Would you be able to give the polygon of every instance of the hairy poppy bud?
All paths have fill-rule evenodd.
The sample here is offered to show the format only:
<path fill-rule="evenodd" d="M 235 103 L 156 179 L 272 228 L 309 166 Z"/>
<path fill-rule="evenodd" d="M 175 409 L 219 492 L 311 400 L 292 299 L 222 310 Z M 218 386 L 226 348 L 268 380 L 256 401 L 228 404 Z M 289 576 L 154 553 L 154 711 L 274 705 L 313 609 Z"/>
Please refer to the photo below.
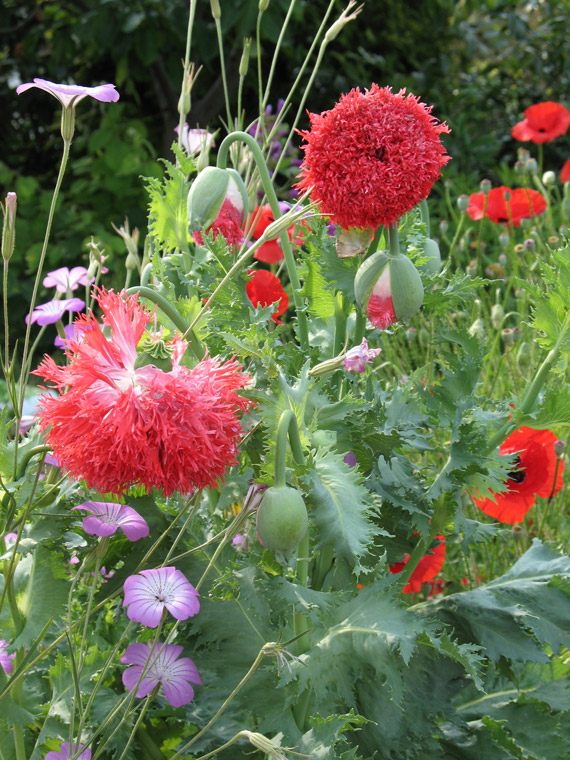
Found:
<path fill-rule="evenodd" d="M 544 173 L 542 177 L 542 181 L 545 186 L 551 186 L 555 184 L 556 182 L 556 176 L 554 172 L 550 170 L 545 172 Z"/>
<path fill-rule="evenodd" d="M 214 230 L 214 238 L 220 231 L 230 244 L 239 244 L 243 237 L 242 226 L 246 217 L 248 205 L 248 198 L 244 182 L 238 172 L 232 169 L 224 169 L 208 166 L 198 174 L 190 189 L 187 202 L 189 226 L 190 233 L 195 237 L 201 229 Z"/>
<path fill-rule="evenodd" d="M 504 309 L 501 304 L 497 303 L 492 306 L 491 311 L 491 320 L 493 327 L 497 330 L 501 329 L 502 323 L 504 319 L 505 315 Z"/>
<path fill-rule="evenodd" d="M 360 267 L 355 277 L 355 296 L 360 309 L 365 312 L 373 326 L 384 329 L 397 321 L 408 322 L 420 308 L 423 302 L 424 292 L 421 278 L 413 262 L 405 255 L 390 256 L 386 251 L 380 251 L 368 258 Z"/>
<path fill-rule="evenodd" d="M 15 245 L 15 224 L 17 201 L 17 196 L 15 192 L 8 192 L 5 199 L 4 218 L 2 234 L 2 242 L 1 246 L 3 258 L 8 261 L 11 257 L 13 253 Z"/>
<path fill-rule="evenodd" d="M 281 487 L 273 486 L 265 490 L 257 512 L 256 525 L 259 539 L 263 546 L 273 551 L 278 561 L 287 564 L 296 551 L 308 528 L 308 516 L 304 501 L 299 491 L 291 487 Z"/>

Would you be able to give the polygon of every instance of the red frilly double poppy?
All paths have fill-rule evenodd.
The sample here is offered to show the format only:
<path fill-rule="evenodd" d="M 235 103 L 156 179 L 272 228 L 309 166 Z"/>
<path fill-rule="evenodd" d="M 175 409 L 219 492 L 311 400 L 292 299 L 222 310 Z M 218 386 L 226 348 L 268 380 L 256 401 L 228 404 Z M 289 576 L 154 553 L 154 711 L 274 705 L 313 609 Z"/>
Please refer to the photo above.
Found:
<path fill-rule="evenodd" d="M 257 270 L 249 273 L 252 274 L 252 279 L 246 283 L 246 291 L 249 298 L 254 307 L 261 306 L 266 306 L 277 303 L 277 308 L 272 318 L 276 323 L 281 324 L 281 320 L 277 318 L 284 313 L 288 307 L 289 300 L 287 294 L 283 288 L 278 277 L 266 270 Z"/>
<path fill-rule="evenodd" d="M 432 581 L 442 569 L 445 558 L 445 538 L 442 534 L 438 534 L 436 538 L 439 542 L 436 546 L 427 553 L 419 562 L 406 585 L 403 589 L 403 593 L 413 593 L 421 591 L 422 584 Z M 406 555 L 402 561 L 389 566 L 391 573 L 396 574 L 401 572 L 408 561 L 410 555 Z"/>
<path fill-rule="evenodd" d="M 251 225 L 253 220 L 256 220 L 252 232 L 252 237 L 255 241 L 260 238 L 270 224 L 276 220 L 269 203 L 260 207 L 256 207 L 253 214 L 249 215 L 245 225 L 246 232 Z M 283 259 L 284 255 L 279 240 L 275 239 L 266 242 L 259 247 L 254 254 L 254 258 L 264 263 L 271 264 L 276 263 Z M 294 225 L 287 230 L 290 241 L 293 241 L 293 237 Z M 284 214 L 290 207 L 284 203 L 280 203 L 281 209 Z M 300 245 L 303 239 L 301 234 L 295 239 L 295 244 Z"/>
<path fill-rule="evenodd" d="M 485 193 L 479 192 L 470 195 L 467 213 L 473 220 L 480 220 L 485 216 L 495 223 L 512 224 L 519 227 L 522 218 L 529 218 L 544 212 L 547 206 L 546 200 L 542 194 L 532 189 L 524 188 L 513 189 L 503 186 L 490 189 L 486 199 Z M 506 191 L 510 193 L 510 197 L 507 202 L 505 196 Z"/>
<path fill-rule="evenodd" d="M 536 496 L 547 498 L 557 493 L 562 489 L 564 464 L 561 459 L 556 472 L 557 456 L 553 445 L 557 439 L 555 434 L 548 430 L 536 430 L 526 427 L 521 427 L 505 439 L 499 450 L 501 454 L 511 454 L 520 451 L 517 464 L 506 483 L 508 491 L 495 495 L 495 500 L 474 498 L 476 505 L 486 514 L 503 523 L 514 524 L 522 522 L 526 514 L 535 503 Z"/>
<path fill-rule="evenodd" d="M 525 111 L 525 118 L 512 128 L 512 137 L 520 141 L 531 141 L 536 144 L 548 142 L 566 133 L 570 125 L 570 111 L 561 104 L 550 101 L 546 101 L 529 107 Z"/>
<path fill-rule="evenodd" d="M 444 165 L 450 160 L 440 139 L 441 134 L 449 132 L 449 128 L 430 114 L 432 109 L 404 90 L 394 94 L 390 88 L 373 85 L 363 93 L 357 87 L 345 94 L 333 108 L 320 114 L 310 113 L 311 130 L 299 132 L 307 142 L 302 148 L 305 152 L 298 189 L 311 191 L 311 197 L 332 220 L 343 228 L 376 228 L 380 225 L 390 225 L 428 196 Z"/>

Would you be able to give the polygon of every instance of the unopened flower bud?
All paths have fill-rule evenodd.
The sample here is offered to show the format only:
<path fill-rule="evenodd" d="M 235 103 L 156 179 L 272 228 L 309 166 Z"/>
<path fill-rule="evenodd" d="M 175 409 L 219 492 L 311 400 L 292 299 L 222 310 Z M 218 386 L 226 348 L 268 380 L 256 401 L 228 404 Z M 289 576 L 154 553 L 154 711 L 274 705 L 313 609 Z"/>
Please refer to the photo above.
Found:
<path fill-rule="evenodd" d="M 530 250 L 534 250 L 536 245 L 535 241 L 533 238 L 529 238 L 524 241 L 524 243 L 525 249 Z"/>
<path fill-rule="evenodd" d="M 448 221 L 444 219 L 440 221 L 439 228 L 442 235 L 446 234 L 449 227 Z"/>
<path fill-rule="evenodd" d="M 363 6 L 359 6 L 353 13 L 348 13 L 353 7 L 354 3 L 349 3 L 349 5 L 344 9 L 339 17 L 326 32 L 324 40 L 324 44 L 328 44 L 337 37 L 345 25 L 356 18 L 362 10 Z"/>
<path fill-rule="evenodd" d="M 400 254 L 393 256 L 384 251 L 379 251 L 368 258 L 358 269 L 355 279 L 355 297 L 360 308 L 368 317 L 373 326 L 384 329 L 397 321 L 408 322 L 420 308 L 423 302 L 424 292 L 421 277 L 413 262 L 406 256 Z"/>
<path fill-rule="evenodd" d="M 464 213 L 466 212 L 470 202 L 469 196 L 465 194 L 461 194 L 457 199 L 457 205 L 460 212 Z"/>
<path fill-rule="evenodd" d="M 558 457 L 562 456 L 565 450 L 565 442 L 561 440 L 557 440 L 554 444 L 554 448 L 555 452 Z"/>
<path fill-rule="evenodd" d="M 249 59 L 250 49 L 252 41 L 252 38 L 244 38 L 244 46 L 239 66 L 239 76 L 244 79 L 248 70 Z"/>
<path fill-rule="evenodd" d="M 525 161 L 517 160 L 514 165 L 515 171 L 518 174 L 522 174 L 526 173 L 526 163 Z"/>
<path fill-rule="evenodd" d="M 1 247 L 4 260 L 9 261 L 13 253 L 15 246 L 15 225 L 17 202 L 17 194 L 14 192 L 8 192 L 5 199 L 4 216 L 2 235 L 2 242 Z"/>
<path fill-rule="evenodd" d="M 262 13 L 264 12 L 268 9 L 270 0 L 259 0 L 259 12 Z"/>
<path fill-rule="evenodd" d="M 533 175 L 538 173 L 538 164 L 535 158 L 529 158 L 526 162 L 526 167 L 528 172 Z"/>
<path fill-rule="evenodd" d="M 504 268 L 508 262 L 508 258 L 506 254 L 505 253 L 501 253 L 498 258 L 498 263 Z"/>
<path fill-rule="evenodd" d="M 487 179 L 483 179 L 480 183 L 480 189 L 485 195 L 489 193 L 492 187 L 492 183 L 491 180 Z"/>
<path fill-rule="evenodd" d="M 554 172 L 552 171 L 547 171 L 543 174 L 542 179 L 542 183 L 546 186 L 552 186 L 555 184 L 556 180 L 556 176 Z"/>
<path fill-rule="evenodd" d="M 509 189 L 505 189 L 504 194 L 504 198 L 506 202 L 510 201 L 512 193 L 511 192 Z"/>
<path fill-rule="evenodd" d="M 520 524 L 515 524 L 512 528 L 512 536 L 514 540 L 518 542 L 524 540 L 525 534 L 524 526 Z"/>
<path fill-rule="evenodd" d="M 207 229 L 215 222 L 225 202 L 229 203 L 239 214 L 242 218 L 241 223 L 245 221 L 248 203 L 247 192 L 241 176 L 234 170 L 208 166 L 198 174 L 190 189 L 188 197 L 188 219 L 191 232 L 202 228 Z"/>
<path fill-rule="evenodd" d="M 217 20 L 221 18 L 221 9 L 220 5 L 219 0 L 210 0 L 211 10 L 213 18 Z"/>
<path fill-rule="evenodd" d="M 135 270 L 138 266 L 138 256 L 130 251 L 129 251 L 125 261 L 125 265 L 126 269 L 130 271 Z"/>
<path fill-rule="evenodd" d="M 504 310 L 501 304 L 495 303 L 491 309 L 491 320 L 493 327 L 497 330 L 501 329 L 501 326 L 505 316 Z"/>
<path fill-rule="evenodd" d="M 429 259 L 423 264 L 419 266 L 419 270 L 422 274 L 437 275 L 441 270 L 442 263 L 440 250 L 436 241 L 432 239 L 426 239 L 423 245 L 423 255 Z"/>
<path fill-rule="evenodd" d="M 408 342 L 414 342 L 416 341 L 418 336 L 417 333 L 417 329 L 413 327 L 409 327 L 406 331 L 406 338 Z"/>
<path fill-rule="evenodd" d="M 550 248 L 554 249 L 558 249 L 560 245 L 560 237 L 556 235 L 552 235 L 548 237 L 547 241 Z"/>
<path fill-rule="evenodd" d="M 477 275 L 477 266 L 474 264 L 470 263 L 466 268 L 466 272 L 471 279 L 475 279 Z"/>

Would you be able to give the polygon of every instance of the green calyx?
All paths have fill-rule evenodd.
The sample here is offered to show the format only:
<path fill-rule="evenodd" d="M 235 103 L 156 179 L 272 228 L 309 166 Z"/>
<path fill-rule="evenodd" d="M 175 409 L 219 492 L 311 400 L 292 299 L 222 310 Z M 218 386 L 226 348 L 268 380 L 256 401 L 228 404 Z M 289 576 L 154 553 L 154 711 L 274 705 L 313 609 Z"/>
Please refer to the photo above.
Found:
<path fill-rule="evenodd" d="M 428 238 L 423 245 L 423 256 L 427 258 L 428 260 L 418 267 L 421 273 L 431 275 L 436 275 L 440 272 L 442 264 L 441 255 L 439 246 L 435 240 Z"/>
<path fill-rule="evenodd" d="M 390 257 L 387 251 L 378 251 L 364 261 L 357 271 L 354 284 L 356 302 L 361 310 L 365 312 L 368 301 L 373 288 L 389 261 Z"/>
<path fill-rule="evenodd" d="M 390 273 L 390 290 L 394 312 L 398 321 L 407 322 L 419 309 L 423 303 L 424 291 L 420 274 L 411 260 L 401 253 L 394 255 L 386 251 L 379 251 L 368 258 L 360 267 L 355 278 L 355 295 L 358 306 L 364 313 L 374 286 L 388 265 Z"/>
<path fill-rule="evenodd" d="M 149 365 L 153 365 L 165 372 L 172 371 L 172 350 L 162 339 L 158 339 L 147 335 L 139 342 L 138 349 L 138 355 L 134 365 L 136 369 Z"/>

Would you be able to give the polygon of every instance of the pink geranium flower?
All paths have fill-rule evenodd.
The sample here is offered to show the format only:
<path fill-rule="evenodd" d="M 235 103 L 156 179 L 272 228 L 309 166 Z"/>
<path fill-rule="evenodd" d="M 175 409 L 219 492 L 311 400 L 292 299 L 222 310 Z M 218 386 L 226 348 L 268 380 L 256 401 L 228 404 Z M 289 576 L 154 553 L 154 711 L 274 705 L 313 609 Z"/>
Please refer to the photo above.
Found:
<path fill-rule="evenodd" d="M 64 294 L 71 290 L 76 290 L 80 285 L 87 286 L 87 269 L 82 266 L 72 267 L 71 271 L 68 267 L 62 267 L 47 274 L 43 281 L 43 285 L 47 288 L 51 287 L 55 287 L 57 291 Z"/>
<path fill-rule="evenodd" d="M 129 506 L 116 503 L 96 502 L 86 502 L 71 509 L 73 510 L 82 510 L 92 513 L 83 520 L 83 528 L 86 533 L 99 536 L 108 536 L 113 534 L 120 528 L 129 541 L 133 542 L 149 536 L 149 527 L 147 523 L 138 512 Z"/>
<path fill-rule="evenodd" d="M 69 760 L 69 758 L 75 757 L 76 753 L 82 749 L 82 745 L 76 744 L 71 747 L 67 741 L 60 744 L 60 751 L 50 751 L 45 755 L 44 760 Z M 80 755 L 76 757 L 76 760 L 91 760 L 92 752 L 90 748 L 86 748 Z"/>
<path fill-rule="evenodd" d="M 190 658 L 180 657 L 184 647 L 176 645 L 165 645 L 159 642 L 153 652 L 151 644 L 136 643 L 129 646 L 121 659 L 122 663 L 133 665 L 123 672 L 122 680 L 125 687 L 130 691 L 138 685 L 136 696 L 140 698 L 147 696 L 158 684 L 162 686 L 166 700 L 174 707 L 179 707 L 190 703 L 195 695 L 190 683 L 201 685 L 201 680 L 194 662 Z"/>
<path fill-rule="evenodd" d="M 83 99 L 88 96 L 96 100 L 104 102 L 116 102 L 120 96 L 113 84 L 105 84 L 94 87 L 54 83 L 40 78 L 34 78 L 33 83 L 25 83 L 18 86 L 16 90 L 17 94 L 24 92 L 31 88 L 37 88 L 49 93 L 58 100 L 64 108 L 73 107 Z"/>
<path fill-rule="evenodd" d="M 191 370 L 180 364 L 187 344 L 179 337 L 166 346 L 172 355 L 172 371 L 164 371 L 152 364 L 136 367 L 137 348 L 152 314 L 139 303 L 136 295 L 125 297 L 111 291 L 99 290 L 97 299 L 102 309 L 106 335 L 93 314 L 82 315 L 75 323 L 80 332 L 79 339 L 65 340 L 69 362 L 66 366 L 58 366 L 51 357 L 46 357 L 35 373 L 50 381 L 60 393 L 57 397 L 43 395 L 40 401 L 40 425 L 62 468 L 76 478 L 86 480 L 88 486 L 104 493 L 120 493 L 135 483 L 161 489 L 168 496 L 175 490 L 185 493 L 217 484 L 229 467 L 236 463 L 237 444 L 241 434 L 238 413 L 249 407 L 250 401 L 239 396 L 238 392 L 249 380 L 235 361 L 223 363 L 217 358 L 206 358 Z"/>
<path fill-rule="evenodd" d="M 9 675 L 13 672 L 13 664 L 12 660 L 16 657 L 16 653 L 8 654 L 6 650 L 9 644 L 6 640 L 0 639 L 0 665 L 6 674 Z"/>
<path fill-rule="evenodd" d="M 199 610 L 198 592 L 180 571 L 173 567 L 161 567 L 163 568 L 144 570 L 136 575 L 129 576 L 124 583 L 124 599 L 123 606 L 127 606 L 127 616 L 132 620 L 138 622 L 147 627 L 156 628 L 160 622 L 164 609 L 168 610 L 172 616 L 179 620 L 185 620 L 197 614 Z"/>
<path fill-rule="evenodd" d="M 74 298 L 68 299 L 59 299 L 50 301 L 39 305 L 32 311 L 31 320 L 32 324 L 37 322 L 41 326 L 53 324 L 62 318 L 66 311 L 77 312 L 82 310 L 85 306 L 85 302 L 78 298 Z M 31 315 L 27 315 L 25 320 L 27 324 Z"/>

